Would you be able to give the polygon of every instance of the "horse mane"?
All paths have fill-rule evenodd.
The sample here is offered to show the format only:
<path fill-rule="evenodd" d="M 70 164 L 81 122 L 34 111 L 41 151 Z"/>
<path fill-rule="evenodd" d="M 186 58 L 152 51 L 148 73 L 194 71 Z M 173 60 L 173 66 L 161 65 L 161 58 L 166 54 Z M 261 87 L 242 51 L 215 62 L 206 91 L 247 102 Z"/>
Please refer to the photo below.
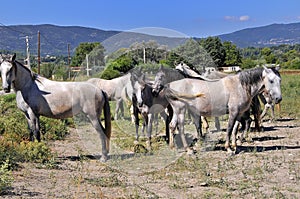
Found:
<path fill-rule="evenodd" d="M 25 66 L 20 62 L 16 60 L 15 59 L 13 64 L 18 64 L 19 65 L 30 73 L 33 80 L 36 80 L 40 82 L 41 83 L 39 79 L 38 80 L 39 75 L 36 73 L 35 73 L 27 67 Z"/>
<path fill-rule="evenodd" d="M 265 68 L 260 67 L 256 67 L 258 68 L 249 69 L 241 71 L 238 75 L 239 75 L 239 79 L 242 85 L 245 86 L 252 85 L 257 83 L 262 80 L 262 73 L 264 69 Z"/>
<path fill-rule="evenodd" d="M 166 82 L 169 83 L 169 82 L 185 78 L 186 77 L 185 75 L 182 71 L 170 68 L 164 68 L 158 72 L 162 72 L 164 73 L 166 78 Z"/>

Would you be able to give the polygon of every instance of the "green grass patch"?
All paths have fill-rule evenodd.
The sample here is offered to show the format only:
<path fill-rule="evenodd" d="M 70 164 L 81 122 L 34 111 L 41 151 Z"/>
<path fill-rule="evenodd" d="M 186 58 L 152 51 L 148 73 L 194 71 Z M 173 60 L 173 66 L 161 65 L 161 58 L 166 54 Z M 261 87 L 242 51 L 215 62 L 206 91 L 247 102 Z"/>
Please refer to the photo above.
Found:
<path fill-rule="evenodd" d="M 285 117 L 289 117 L 299 119 L 300 117 L 300 111 L 299 113 L 300 105 L 300 89 L 299 91 L 300 85 L 300 81 L 299 74 L 283 74 L 282 77 L 281 88 L 282 94 L 282 98 L 281 107 L 280 116 Z M 277 110 L 276 112 L 277 116 L 279 114 Z"/>

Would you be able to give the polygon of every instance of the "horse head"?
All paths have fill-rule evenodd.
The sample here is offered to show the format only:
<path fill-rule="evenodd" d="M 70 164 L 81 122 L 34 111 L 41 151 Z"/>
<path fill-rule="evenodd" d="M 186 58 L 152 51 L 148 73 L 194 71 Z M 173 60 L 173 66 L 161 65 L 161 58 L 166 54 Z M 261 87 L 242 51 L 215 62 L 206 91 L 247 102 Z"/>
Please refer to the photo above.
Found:
<path fill-rule="evenodd" d="M 275 102 L 275 103 L 279 103 L 282 99 L 281 90 L 280 84 L 281 86 L 281 78 L 279 72 L 280 67 L 266 68 L 265 66 L 262 75 L 265 88 L 265 89 L 269 95 Z"/>
<path fill-rule="evenodd" d="M 145 75 L 144 74 L 140 74 L 138 75 L 134 73 L 132 73 L 130 78 L 133 90 L 133 95 L 135 103 L 140 107 L 143 105 L 143 101 L 142 97 L 143 93 L 142 91 L 143 91 L 146 85 L 145 79 Z"/>
<path fill-rule="evenodd" d="M 15 62 L 16 54 L 12 55 L 5 55 L 7 56 L 0 55 L 0 61 L 1 65 L 0 68 L 2 80 L 2 87 L 4 91 L 4 92 L 9 93 L 11 88 L 11 84 L 12 84 L 15 78 L 15 73 L 16 69 L 15 66 Z"/>
<path fill-rule="evenodd" d="M 163 88 L 166 83 L 166 74 L 164 68 L 161 66 L 159 69 L 158 73 L 156 74 L 154 82 L 152 88 L 152 92 L 156 97 L 159 93 Z"/>

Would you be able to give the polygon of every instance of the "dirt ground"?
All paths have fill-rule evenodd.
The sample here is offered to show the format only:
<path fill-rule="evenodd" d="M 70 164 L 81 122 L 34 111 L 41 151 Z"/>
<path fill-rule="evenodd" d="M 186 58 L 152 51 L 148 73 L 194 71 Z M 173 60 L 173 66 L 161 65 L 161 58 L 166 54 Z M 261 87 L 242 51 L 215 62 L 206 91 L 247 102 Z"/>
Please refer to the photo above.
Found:
<path fill-rule="evenodd" d="M 152 153 L 142 154 L 135 154 L 130 150 L 120 149 L 117 145 L 116 139 L 120 139 L 113 135 L 111 145 L 110 159 L 105 163 L 98 162 L 100 145 L 91 129 L 80 127 L 72 132 L 65 140 L 50 143 L 52 150 L 57 153 L 57 158 L 51 163 L 44 165 L 29 163 L 23 163 L 20 169 L 13 172 L 14 182 L 11 189 L 0 197 L 7 198 L 143 198 L 300 198 L 300 126 L 299 120 L 287 119 L 280 119 L 274 123 L 264 122 L 264 132 L 250 132 L 248 142 L 243 143 L 238 149 L 238 154 L 231 156 L 223 149 L 225 132 L 217 132 L 207 135 L 205 140 L 196 144 L 196 154 L 189 155 L 179 150 L 170 150 L 167 146 L 163 146 L 158 150 Z"/>

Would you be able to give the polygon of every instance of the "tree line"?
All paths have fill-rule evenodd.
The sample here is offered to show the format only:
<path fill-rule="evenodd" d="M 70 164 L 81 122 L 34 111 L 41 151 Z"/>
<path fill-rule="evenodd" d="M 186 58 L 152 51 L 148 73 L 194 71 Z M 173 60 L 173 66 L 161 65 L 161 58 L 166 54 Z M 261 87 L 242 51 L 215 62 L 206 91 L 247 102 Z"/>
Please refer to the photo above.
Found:
<path fill-rule="evenodd" d="M 222 42 L 219 37 L 210 37 L 203 39 L 187 39 L 185 43 L 170 51 L 165 45 L 160 45 L 155 41 L 151 41 L 138 43 L 134 43 L 128 48 L 122 48 L 117 51 L 105 56 L 105 49 L 100 42 L 88 43 L 82 43 L 77 47 L 73 56 L 70 61 L 70 66 L 86 66 L 86 55 L 88 54 L 89 65 L 94 67 L 92 74 L 101 73 L 95 76 L 107 79 L 114 78 L 120 76 L 136 66 L 141 66 L 147 69 L 161 65 L 168 67 L 174 67 L 181 62 L 184 62 L 201 73 L 207 67 L 215 67 L 217 68 L 225 66 L 239 66 L 244 69 L 248 68 L 252 68 L 258 65 L 269 64 L 279 64 L 282 68 L 289 69 L 300 69 L 300 44 L 290 45 L 283 45 L 267 47 L 256 47 L 238 48 L 236 45 L 229 41 Z M 42 64 L 41 71 L 42 75 L 49 78 L 54 74 L 61 79 L 67 79 L 69 71 L 65 66 L 68 61 L 67 57 L 60 56 L 53 62 L 47 62 Z M 34 60 L 30 63 L 33 63 L 32 67 L 35 68 Z"/>

